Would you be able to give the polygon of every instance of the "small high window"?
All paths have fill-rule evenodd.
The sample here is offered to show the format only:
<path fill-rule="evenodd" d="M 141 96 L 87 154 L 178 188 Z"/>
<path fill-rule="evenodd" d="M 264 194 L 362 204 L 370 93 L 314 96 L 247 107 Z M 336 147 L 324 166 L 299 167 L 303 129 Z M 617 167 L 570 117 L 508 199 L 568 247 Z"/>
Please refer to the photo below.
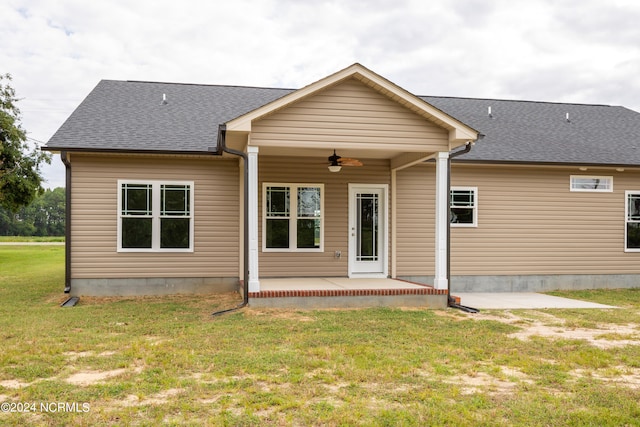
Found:
<path fill-rule="evenodd" d="M 613 177 L 609 176 L 586 176 L 572 175 L 570 178 L 570 191 L 581 192 L 613 192 Z"/>

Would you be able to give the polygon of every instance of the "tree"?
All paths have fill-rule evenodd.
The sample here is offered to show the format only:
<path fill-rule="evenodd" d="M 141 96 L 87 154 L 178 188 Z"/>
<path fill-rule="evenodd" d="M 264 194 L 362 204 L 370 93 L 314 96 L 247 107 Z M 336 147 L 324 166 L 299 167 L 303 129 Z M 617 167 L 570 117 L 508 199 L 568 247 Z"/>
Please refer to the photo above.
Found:
<path fill-rule="evenodd" d="M 30 205 L 22 207 L 15 212 L 12 212 L 0 206 L 0 235 L 13 236 L 64 236 L 65 232 L 65 188 L 58 187 L 52 190 L 47 188 L 42 195 L 36 197 Z"/>
<path fill-rule="evenodd" d="M 65 233 L 65 188 L 58 187 L 52 190 L 48 189 L 28 207 L 32 209 L 33 215 L 33 222 L 36 229 L 35 234 L 39 236 L 63 236 Z"/>
<path fill-rule="evenodd" d="M 20 126 L 20 110 L 16 107 L 17 100 L 15 90 L 9 85 L 12 79 L 10 74 L 0 75 L 0 205 L 13 212 L 17 211 L 21 206 L 25 206 L 32 202 L 37 195 L 43 193 L 42 183 L 43 179 L 40 167 L 43 162 L 50 163 L 50 156 L 36 148 L 31 148 L 27 142 L 26 132 Z"/>

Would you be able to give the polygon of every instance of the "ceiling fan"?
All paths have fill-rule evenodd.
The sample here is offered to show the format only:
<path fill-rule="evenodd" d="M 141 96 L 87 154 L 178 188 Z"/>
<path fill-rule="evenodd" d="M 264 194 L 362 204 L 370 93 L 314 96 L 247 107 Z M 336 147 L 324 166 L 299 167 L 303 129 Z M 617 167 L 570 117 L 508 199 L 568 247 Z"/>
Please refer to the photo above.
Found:
<path fill-rule="evenodd" d="M 328 157 L 329 165 L 328 167 L 331 172 L 339 172 L 342 166 L 363 166 L 363 163 L 359 160 L 351 158 L 343 158 L 336 154 L 336 150 L 334 149 L 334 154 Z"/>

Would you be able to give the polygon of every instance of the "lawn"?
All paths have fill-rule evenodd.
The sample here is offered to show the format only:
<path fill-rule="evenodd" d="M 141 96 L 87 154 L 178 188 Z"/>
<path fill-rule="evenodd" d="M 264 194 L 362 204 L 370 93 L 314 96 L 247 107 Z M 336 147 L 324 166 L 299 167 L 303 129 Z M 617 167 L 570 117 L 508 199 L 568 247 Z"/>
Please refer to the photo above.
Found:
<path fill-rule="evenodd" d="M 9 242 L 64 242 L 66 237 L 62 236 L 0 236 L 0 243 Z"/>
<path fill-rule="evenodd" d="M 138 298 L 82 298 L 75 308 L 58 307 L 64 299 L 64 248 L 59 246 L 0 246 L 0 379 L 1 425 L 257 425 L 382 425 L 528 426 L 583 425 L 604 426 L 640 425 L 640 325 L 640 290 L 592 291 L 567 295 L 620 306 L 609 310 L 557 310 L 485 311 L 474 315 L 455 310 L 378 309 L 306 311 L 245 309 L 213 318 L 211 312 L 236 305 L 238 296 Z"/>

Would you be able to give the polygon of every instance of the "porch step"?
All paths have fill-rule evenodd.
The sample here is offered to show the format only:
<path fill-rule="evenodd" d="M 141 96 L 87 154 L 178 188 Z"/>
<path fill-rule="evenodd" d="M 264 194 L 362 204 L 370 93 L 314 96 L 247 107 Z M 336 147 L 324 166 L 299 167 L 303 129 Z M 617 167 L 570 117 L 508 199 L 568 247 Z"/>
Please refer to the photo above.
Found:
<path fill-rule="evenodd" d="M 321 308 L 354 308 L 377 307 L 412 307 L 435 308 L 447 308 L 447 290 L 438 290 L 425 286 L 417 288 L 373 289 L 339 289 L 307 290 L 267 290 L 249 293 L 249 305 L 253 307 L 314 309 Z"/>

